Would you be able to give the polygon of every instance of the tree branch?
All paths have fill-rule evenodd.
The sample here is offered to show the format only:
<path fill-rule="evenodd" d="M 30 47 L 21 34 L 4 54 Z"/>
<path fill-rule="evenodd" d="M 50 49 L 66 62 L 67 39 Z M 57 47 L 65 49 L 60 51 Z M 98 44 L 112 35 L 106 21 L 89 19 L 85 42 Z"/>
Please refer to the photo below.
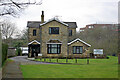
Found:
<path fill-rule="evenodd" d="M 11 2 L 4 2 L 2 3 L 1 1 L 0 6 L 1 7 L 3 8 L 7 6 L 7 7 L 8 8 L 4 9 L 5 10 L 0 12 L 0 16 L 8 15 L 12 15 L 13 16 L 14 15 L 15 17 L 16 13 L 19 13 L 19 11 L 26 8 L 27 6 L 32 5 L 41 5 L 42 4 L 42 0 L 39 0 L 41 1 L 37 3 L 36 1 L 32 2 L 28 1 L 29 2 L 16 2 L 12 0 L 9 1 Z M 11 11 L 12 9 L 12 13 Z M 2 10 L 2 9 L 1 8 L 1 10 Z M 19 9 L 19 10 L 18 11 L 18 9 Z"/>

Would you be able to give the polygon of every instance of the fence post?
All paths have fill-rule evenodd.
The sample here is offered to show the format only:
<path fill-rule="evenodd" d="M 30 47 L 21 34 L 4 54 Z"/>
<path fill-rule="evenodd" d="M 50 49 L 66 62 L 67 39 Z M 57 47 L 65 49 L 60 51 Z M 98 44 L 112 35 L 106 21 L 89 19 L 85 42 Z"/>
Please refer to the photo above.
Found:
<path fill-rule="evenodd" d="M 77 57 L 75 60 L 76 64 L 77 62 Z"/>
<path fill-rule="evenodd" d="M 57 59 L 57 64 L 58 62 L 58 57 Z"/>
<path fill-rule="evenodd" d="M 46 59 L 44 57 L 44 62 L 46 62 Z"/>
<path fill-rule="evenodd" d="M 118 64 L 120 64 L 120 52 L 118 55 Z"/>
<path fill-rule="evenodd" d="M 66 58 L 66 64 L 68 61 L 67 56 Z"/>
<path fill-rule="evenodd" d="M 42 58 L 40 58 L 41 63 L 42 62 Z"/>
<path fill-rule="evenodd" d="M 51 62 L 51 58 L 49 58 L 50 63 Z"/>
<path fill-rule="evenodd" d="M 87 59 L 87 64 L 89 64 L 89 59 Z"/>

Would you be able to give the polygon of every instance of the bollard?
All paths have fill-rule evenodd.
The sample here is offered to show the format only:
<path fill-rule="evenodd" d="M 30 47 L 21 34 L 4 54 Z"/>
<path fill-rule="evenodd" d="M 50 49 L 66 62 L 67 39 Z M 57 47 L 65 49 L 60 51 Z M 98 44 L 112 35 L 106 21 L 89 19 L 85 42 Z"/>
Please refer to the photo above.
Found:
<path fill-rule="evenodd" d="M 120 52 L 118 55 L 118 64 L 120 64 Z"/>

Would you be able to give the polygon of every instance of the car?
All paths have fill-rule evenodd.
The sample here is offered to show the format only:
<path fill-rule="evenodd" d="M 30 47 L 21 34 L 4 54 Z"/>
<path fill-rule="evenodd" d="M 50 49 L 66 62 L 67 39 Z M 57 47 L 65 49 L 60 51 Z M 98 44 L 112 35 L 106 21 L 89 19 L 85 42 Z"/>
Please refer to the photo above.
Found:
<path fill-rule="evenodd" d="M 21 47 L 22 53 L 22 55 L 28 55 L 28 47 Z"/>

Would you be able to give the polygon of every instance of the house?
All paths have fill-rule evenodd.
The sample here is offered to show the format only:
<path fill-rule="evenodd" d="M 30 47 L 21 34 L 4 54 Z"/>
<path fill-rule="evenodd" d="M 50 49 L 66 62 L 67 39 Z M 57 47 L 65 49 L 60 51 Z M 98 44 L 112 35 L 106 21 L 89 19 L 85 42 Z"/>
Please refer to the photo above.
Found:
<path fill-rule="evenodd" d="M 80 32 L 83 31 L 87 30 L 87 29 L 100 28 L 98 27 L 104 28 L 108 28 L 106 29 L 110 28 L 114 31 L 118 31 L 118 26 L 117 28 L 118 24 L 87 24 L 89 25 L 85 25 L 87 26 L 83 28 L 80 28 Z"/>
<path fill-rule="evenodd" d="M 44 13 L 42 10 L 41 21 L 29 21 L 27 22 L 28 32 L 28 50 L 29 54 L 28 52 L 28 57 L 36 57 L 40 56 L 45 57 L 64 57 L 71 56 L 73 57 L 78 56 L 76 57 L 86 56 L 87 58 L 89 51 L 89 49 L 91 45 L 78 38 L 71 40 L 69 39 L 72 37 L 76 35 L 76 30 L 77 26 L 76 22 L 65 22 L 61 21 L 57 18 L 53 18 L 48 20 L 49 21 L 44 21 Z"/>

